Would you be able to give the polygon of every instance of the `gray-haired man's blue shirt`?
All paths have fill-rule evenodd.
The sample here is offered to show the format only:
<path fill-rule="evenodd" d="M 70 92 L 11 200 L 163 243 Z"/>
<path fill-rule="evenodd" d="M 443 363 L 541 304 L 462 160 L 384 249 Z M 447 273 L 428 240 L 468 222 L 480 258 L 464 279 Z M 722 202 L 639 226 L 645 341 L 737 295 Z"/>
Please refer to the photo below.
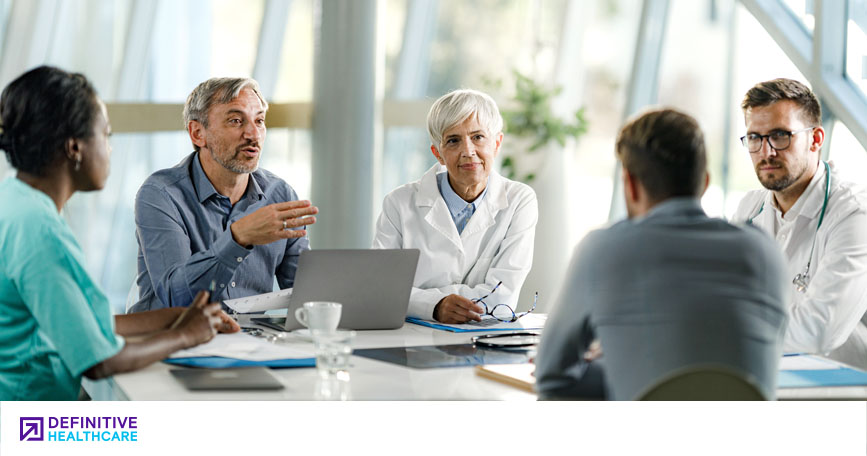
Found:
<path fill-rule="evenodd" d="M 212 280 L 217 284 L 213 299 L 229 299 L 253 295 L 272 291 L 275 275 L 280 288 L 293 286 L 300 251 L 310 249 L 307 237 L 277 241 L 270 244 L 253 246 L 249 249 L 235 243 L 230 228 L 232 223 L 267 205 L 299 199 L 297 194 L 286 182 L 270 172 L 260 169 L 251 173 L 246 192 L 233 207 L 228 198 L 218 194 L 204 172 L 195 151 L 173 168 L 161 170 L 151 175 L 140 188 L 135 201 L 136 236 L 138 244 L 138 272 L 137 281 L 140 299 L 126 311 L 133 312 L 189 305 L 198 291 L 208 289 Z"/>

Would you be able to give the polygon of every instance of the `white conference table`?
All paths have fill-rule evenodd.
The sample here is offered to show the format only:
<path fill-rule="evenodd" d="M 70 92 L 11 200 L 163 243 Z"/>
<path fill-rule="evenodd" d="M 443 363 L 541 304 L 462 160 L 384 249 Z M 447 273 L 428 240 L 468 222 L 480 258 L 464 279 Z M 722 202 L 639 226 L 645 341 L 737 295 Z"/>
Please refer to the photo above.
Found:
<path fill-rule="evenodd" d="M 352 355 L 348 379 L 321 379 L 315 368 L 291 368 L 270 370 L 284 384 L 284 389 L 273 391 L 187 391 L 168 371 L 178 367 L 159 362 L 138 371 L 95 382 L 85 381 L 84 386 L 93 399 L 100 400 L 509 400 L 536 400 L 536 395 L 492 380 L 477 376 L 473 367 L 417 369 Z M 394 330 L 370 331 L 358 331 L 353 349 L 461 344 L 470 343 L 470 337 L 483 333 L 454 333 L 407 323 L 402 328 Z M 804 400 L 867 399 L 867 386 L 852 387 L 791 388 L 778 390 L 778 400 Z M 311 350 L 313 343 L 289 336 L 287 344 Z"/>
<path fill-rule="evenodd" d="M 117 375 L 110 379 L 97 382 L 85 382 L 85 388 L 93 399 L 160 400 L 326 400 L 330 399 L 375 400 L 536 400 L 536 395 L 476 375 L 472 367 L 417 369 L 352 355 L 348 382 L 332 378 L 326 381 L 320 378 L 315 368 L 288 368 L 270 370 L 284 384 L 284 389 L 273 391 L 187 391 L 168 371 L 179 367 L 159 362 L 139 371 Z M 462 344 L 470 343 L 470 338 L 481 333 L 454 333 L 406 323 L 401 329 L 391 330 L 358 331 L 352 349 Z M 313 343 L 289 336 L 287 344 L 311 350 Z"/>

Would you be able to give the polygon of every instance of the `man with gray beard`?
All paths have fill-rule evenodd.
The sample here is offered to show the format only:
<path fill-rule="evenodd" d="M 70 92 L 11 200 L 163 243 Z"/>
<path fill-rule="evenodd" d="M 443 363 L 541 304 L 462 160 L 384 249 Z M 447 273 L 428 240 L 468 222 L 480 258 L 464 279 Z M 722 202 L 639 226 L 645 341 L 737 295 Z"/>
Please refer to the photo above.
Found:
<path fill-rule="evenodd" d="M 272 291 L 274 277 L 281 288 L 292 287 L 300 252 L 309 249 L 305 226 L 315 223 L 317 208 L 308 201 L 299 201 L 296 193 L 285 181 L 258 166 L 266 131 L 265 120 L 268 104 L 261 95 L 257 82 L 248 78 L 212 78 L 198 85 L 187 99 L 184 109 L 184 122 L 195 150 L 174 167 L 158 171 L 145 180 L 136 197 L 135 215 L 138 250 L 138 301 L 126 310 L 132 312 L 190 305 L 197 292 L 209 288 L 212 281 L 216 288 L 212 295 L 213 300 L 238 298 Z"/>

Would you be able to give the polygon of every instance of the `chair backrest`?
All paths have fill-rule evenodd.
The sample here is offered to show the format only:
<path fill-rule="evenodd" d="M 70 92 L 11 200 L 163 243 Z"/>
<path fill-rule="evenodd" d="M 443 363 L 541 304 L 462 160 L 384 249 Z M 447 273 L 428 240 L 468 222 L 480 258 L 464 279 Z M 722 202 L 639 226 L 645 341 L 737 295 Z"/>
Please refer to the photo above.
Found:
<path fill-rule="evenodd" d="M 691 401 L 721 401 L 725 400 L 744 401 L 759 401 L 768 399 L 761 391 L 756 381 L 749 375 L 725 366 L 717 365 L 695 365 L 673 371 L 651 386 L 638 396 L 637 400 L 674 401 L 686 400 Z"/>

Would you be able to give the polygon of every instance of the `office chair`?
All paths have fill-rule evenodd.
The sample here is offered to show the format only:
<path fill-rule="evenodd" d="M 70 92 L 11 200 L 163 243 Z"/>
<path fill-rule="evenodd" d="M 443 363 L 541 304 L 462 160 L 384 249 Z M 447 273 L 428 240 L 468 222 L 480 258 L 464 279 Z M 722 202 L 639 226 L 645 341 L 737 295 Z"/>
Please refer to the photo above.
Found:
<path fill-rule="evenodd" d="M 752 376 L 722 365 L 695 365 L 676 370 L 666 375 L 657 382 L 638 395 L 637 400 L 655 401 L 729 401 L 757 401 L 768 400 L 767 396 L 763 394 L 757 383 Z"/>

